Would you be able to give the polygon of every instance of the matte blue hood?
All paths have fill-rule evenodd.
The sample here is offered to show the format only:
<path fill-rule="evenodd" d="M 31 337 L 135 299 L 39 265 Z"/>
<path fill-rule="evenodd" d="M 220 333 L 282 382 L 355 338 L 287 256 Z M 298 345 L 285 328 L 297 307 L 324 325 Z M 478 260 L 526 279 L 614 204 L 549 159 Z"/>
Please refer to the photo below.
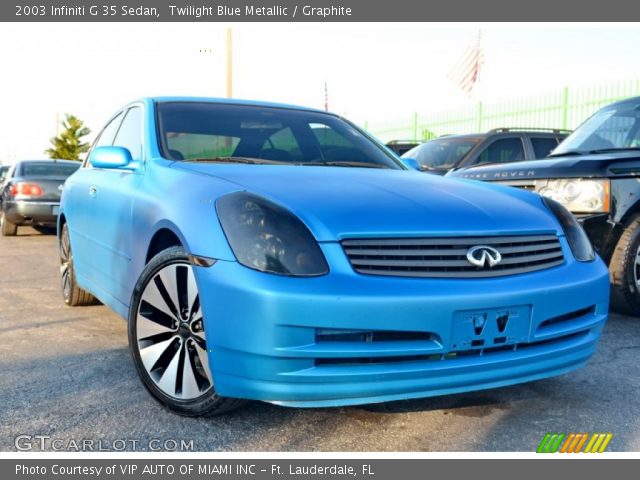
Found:
<path fill-rule="evenodd" d="M 464 236 L 538 233 L 562 233 L 557 222 L 544 206 L 537 195 L 515 189 L 483 183 L 450 179 L 409 171 L 397 171 L 362 168 L 200 164 L 179 162 L 175 167 L 221 178 L 249 191 L 273 200 L 296 214 L 309 228 L 318 241 L 334 241 L 349 237 Z"/>

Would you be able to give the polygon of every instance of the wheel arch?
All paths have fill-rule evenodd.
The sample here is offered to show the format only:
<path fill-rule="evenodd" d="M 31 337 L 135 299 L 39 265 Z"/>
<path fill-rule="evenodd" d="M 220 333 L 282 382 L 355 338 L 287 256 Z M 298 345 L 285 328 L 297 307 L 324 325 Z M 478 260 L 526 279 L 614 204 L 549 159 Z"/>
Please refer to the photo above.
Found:
<path fill-rule="evenodd" d="M 608 265 L 614 252 L 614 251 L 622 235 L 631 222 L 635 217 L 640 215 L 640 199 L 624 211 L 624 212 L 615 223 L 609 235 L 603 257 Z"/>
<path fill-rule="evenodd" d="M 164 225 L 160 225 L 151 237 L 147 247 L 147 250 L 145 256 L 145 266 L 156 255 L 162 251 L 174 246 L 181 246 L 186 249 L 187 247 L 183 237 L 174 226 Z"/>
<path fill-rule="evenodd" d="M 67 223 L 66 215 L 62 212 L 61 212 L 58 217 L 57 222 L 57 236 L 59 240 L 61 232 L 61 231 L 64 224 Z"/>

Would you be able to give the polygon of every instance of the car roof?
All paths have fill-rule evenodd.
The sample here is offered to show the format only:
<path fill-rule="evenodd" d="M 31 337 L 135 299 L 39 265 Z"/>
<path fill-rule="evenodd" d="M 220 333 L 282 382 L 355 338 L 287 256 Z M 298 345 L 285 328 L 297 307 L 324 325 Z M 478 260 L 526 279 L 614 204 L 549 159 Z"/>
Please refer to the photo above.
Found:
<path fill-rule="evenodd" d="M 488 134 L 486 133 L 479 133 L 475 134 L 446 134 L 430 140 L 453 139 L 479 139 L 483 138 Z"/>
<path fill-rule="evenodd" d="M 639 104 L 640 106 L 640 96 L 635 96 L 637 97 L 632 97 L 616 102 L 609 104 L 602 108 L 603 110 L 612 108 L 616 108 L 621 106 L 625 106 Z"/>
<path fill-rule="evenodd" d="M 330 113 L 323 110 L 295 105 L 280 103 L 259 101 L 255 100 L 235 99 L 226 98 L 206 97 L 174 96 L 159 96 L 155 97 L 147 97 L 137 100 L 137 102 L 166 103 L 192 102 L 207 103 L 248 106 L 258 106 L 272 108 L 281 108 L 322 113 Z"/>
<path fill-rule="evenodd" d="M 449 134 L 440 136 L 429 141 L 444 139 L 478 139 L 478 140 L 487 138 L 491 136 L 507 136 L 521 134 L 540 136 L 556 137 L 560 135 L 568 136 L 569 132 L 567 131 L 554 131 L 538 130 L 534 129 L 530 130 L 524 129 L 515 129 L 511 130 L 507 129 L 494 129 L 487 132 L 480 133 L 460 134 Z"/>

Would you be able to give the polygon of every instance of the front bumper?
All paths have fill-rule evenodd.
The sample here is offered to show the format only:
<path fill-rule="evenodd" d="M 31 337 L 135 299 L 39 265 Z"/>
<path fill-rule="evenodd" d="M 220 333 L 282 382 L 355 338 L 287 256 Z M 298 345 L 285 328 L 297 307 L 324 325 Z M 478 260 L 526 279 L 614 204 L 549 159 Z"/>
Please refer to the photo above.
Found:
<path fill-rule="evenodd" d="M 599 259 L 588 264 L 574 261 L 565 240 L 561 238 L 566 264 L 534 273 L 495 278 L 473 279 L 421 279 L 360 275 L 353 271 L 339 243 L 321 244 L 332 271 L 326 276 L 311 278 L 293 278 L 260 273 L 233 262 L 219 261 L 211 267 L 195 267 L 205 321 L 210 365 L 217 392 L 224 396 L 261 400 L 291 406 L 335 406 L 431 396 L 503 386 L 557 375 L 581 367 L 595 351 L 597 341 L 608 316 L 609 282 L 607 269 Z M 469 319 L 488 313 L 487 325 L 474 343 L 464 341 L 471 327 Z M 512 312 L 514 328 L 500 334 L 493 323 L 496 313 Z M 350 336 L 352 330 L 379 332 L 379 336 L 369 334 Z"/>
<path fill-rule="evenodd" d="M 59 202 L 41 201 L 26 201 L 19 200 L 15 201 L 7 201 L 4 207 L 6 217 L 9 221 L 18 225 L 37 225 L 54 227 L 57 223 L 57 219 L 59 208 Z"/>

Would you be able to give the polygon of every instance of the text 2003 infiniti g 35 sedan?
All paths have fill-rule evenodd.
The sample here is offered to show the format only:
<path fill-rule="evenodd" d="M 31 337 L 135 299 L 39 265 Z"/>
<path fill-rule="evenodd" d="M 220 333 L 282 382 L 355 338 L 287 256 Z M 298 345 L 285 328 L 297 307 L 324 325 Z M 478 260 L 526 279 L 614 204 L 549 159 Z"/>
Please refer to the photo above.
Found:
<path fill-rule="evenodd" d="M 338 116 L 310 109 L 262 103 L 190 98 L 160 98 L 139 100 L 119 111 L 99 134 L 84 165 L 65 183 L 58 226 L 64 300 L 69 306 L 91 303 L 95 297 L 129 320 L 129 343 L 138 372 L 149 391 L 172 410 L 189 415 L 217 414 L 233 408 L 248 398 L 292 406 L 334 406 L 431 396 L 501 386 L 558 375 L 584 365 L 593 352 L 608 315 L 608 272 L 593 250 L 582 229 L 564 207 L 551 200 L 506 187 L 429 176 L 415 172 L 367 134 Z"/>

